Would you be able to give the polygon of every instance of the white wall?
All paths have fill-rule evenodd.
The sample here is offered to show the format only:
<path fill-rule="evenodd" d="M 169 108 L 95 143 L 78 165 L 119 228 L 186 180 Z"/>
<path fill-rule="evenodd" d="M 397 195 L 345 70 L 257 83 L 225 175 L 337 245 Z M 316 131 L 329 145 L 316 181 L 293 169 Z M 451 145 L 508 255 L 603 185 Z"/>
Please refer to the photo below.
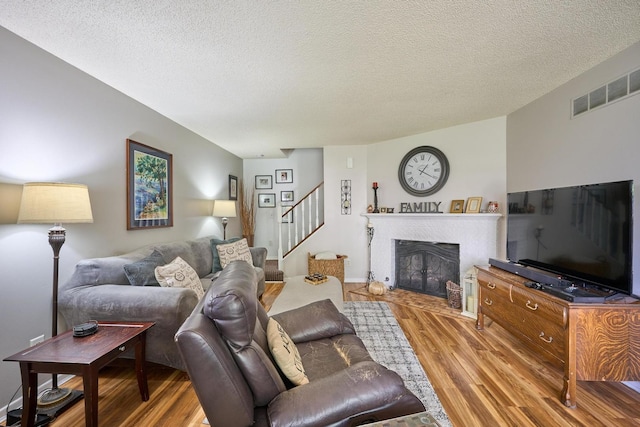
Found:
<path fill-rule="evenodd" d="M 42 334 L 51 336 L 52 250 L 47 241 L 48 225 L 16 225 L 22 183 L 30 181 L 62 181 L 88 184 L 95 221 L 91 224 L 65 224 L 68 238 L 60 253 L 60 282 L 67 280 L 78 259 L 122 253 L 149 243 L 197 237 L 212 234 L 222 236 L 221 220 L 211 217 L 212 199 L 228 197 L 228 174 L 242 176 L 242 160 L 108 86 L 85 74 L 0 27 L 0 128 L 0 287 L 2 291 L 0 302 L 0 322 L 3 326 L 0 342 L 0 358 L 7 357 L 28 346 L 30 339 Z M 173 154 L 174 227 L 161 229 L 126 231 L 126 187 L 125 166 L 127 137 Z M 20 383 L 19 367 L 16 363 L 2 362 L 0 366 L 0 407 L 6 404 Z M 232 219 L 229 225 L 230 234 L 239 232 L 238 220 Z"/>
<path fill-rule="evenodd" d="M 570 119 L 571 100 L 603 85 L 631 71 L 640 67 L 640 42 L 629 48 L 510 115 L 507 119 L 507 181 L 509 192 L 634 179 L 636 194 L 640 184 L 640 168 L 637 163 L 640 158 L 640 93 Z M 640 226 L 634 226 L 634 254 L 640 253 Z M 640 294 L 640 275 L 634 274 L 634 294 Z M 634 255 L 634 272 L 640 271 L 640 257 Z M 640 211 L 640 198 L 636 196 L 634 204 L 635 217 Z"/>
<path fill-rule="evenodd" d="M 255 190 L 256 217 L 256 227 L 254 241 L 254 246 L 267 247 L 269 259 L 277 259 L 278 237 L 277 217 L 279 210 L 274 208 L 258 208 L 258 194 L 273 194 L 280 205 L 281 191 L 294 191 L 294 203 L 298 202 L 304 196 L 323 181 L 323 156 L 322 149 L 297 149 L 292 151 L 287 158 L 279 159 L 245 159 L 243 164 L 244 172 L 242 185 Z M 275 169 L 291 169 L 293 173 L 293 183 L 276 183 Z M 268 175 L 272 177 L 272 189 L 255 189 L 255 175 Z M 227 237 L 235 235 L 227 233 Z"/>
<path fill-rule="evenodd" d="M 398 212 L 400 202 L 420 202 L 424 201 L 441 202 L 443 212 L 449 212 L 451 200 L 479 196 L 483 197 L 483 210 L 489 200 L 497 200 L 503 208 L 506 201 L 506 182 L 505 177 L 506 163 L 506 117 L 501 117 L 365 146 L 326 146 L 324 151 L 325 201 L 325 227 L 315 235 L 294 255 L 287 259 L 285 273 L 289 275 L 307 274 L 307 252 L 315 253 L 326 250 L 349 256 L 345 266 L 345 281 L 365 281 L 367 271 L 368 257 L 365 227 L 366 219 L 361 215 L 366 212 L 367 205 L 373 203 L 372 181 L 378 181 L 380 188 L 378 194 L 379 206 L 392 207 Z M 447 155 L 451 170 L 449 178 L 444 188 L 434 195 L 423 198 L 411 196 L 402 189 L 397 178 L 399 164 L 405 154 L 413 148 L 422 145 L 430 145 L 439 148 Z M 352 215 L 342 215 L 340 207 L 340 184 L 343 179 L 352 179 Z M 505 246 L 502 229 L 499 238 L 501 248 Z M 347 168 L 348 157 L 353 158 L 353 168 Z"/>

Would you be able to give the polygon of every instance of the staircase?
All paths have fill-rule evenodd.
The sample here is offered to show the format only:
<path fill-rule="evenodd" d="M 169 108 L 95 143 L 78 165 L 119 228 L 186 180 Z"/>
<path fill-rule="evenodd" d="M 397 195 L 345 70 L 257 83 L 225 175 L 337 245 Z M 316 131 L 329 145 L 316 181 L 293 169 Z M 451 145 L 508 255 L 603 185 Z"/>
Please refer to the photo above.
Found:
<path fill-rule="evenodd" d="M 324 225 L 324 182 L 321 182 L 298 202 L 292 206 L 283 206 L 279 205 L 280 214 L 278 217 L 278 269 L 282 271 L 284 259 L 294 251 L 298 247 Z"/>

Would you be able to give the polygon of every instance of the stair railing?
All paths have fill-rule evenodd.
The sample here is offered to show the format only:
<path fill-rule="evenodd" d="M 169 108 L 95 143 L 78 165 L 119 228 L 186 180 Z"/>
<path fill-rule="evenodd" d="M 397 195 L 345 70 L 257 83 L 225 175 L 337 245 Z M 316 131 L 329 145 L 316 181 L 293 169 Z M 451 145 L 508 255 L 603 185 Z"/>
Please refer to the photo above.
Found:
<path fill-rule="evenodd" d="M 297 203 L 292 206 L 282 206 L 279 202 L 278 207 L 278 261 L 278 268 L 282 269 L 283 260 L 290 254 L 300 245 L 324 225 L 324 182 L 321 182 L 301 199 Z"/>

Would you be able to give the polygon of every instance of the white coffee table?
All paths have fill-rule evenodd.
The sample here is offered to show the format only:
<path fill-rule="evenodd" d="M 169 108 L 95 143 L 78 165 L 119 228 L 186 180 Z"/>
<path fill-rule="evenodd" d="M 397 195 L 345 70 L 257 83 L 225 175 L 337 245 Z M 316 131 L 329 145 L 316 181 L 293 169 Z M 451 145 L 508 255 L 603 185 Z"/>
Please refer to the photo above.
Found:
<path fill-rule="evenodd" d="M 343 312 L 343 292 L 341 282 L 335 277 L 327 275 L 328 281 L 317 285 L 310 284 L 304 281 L 304 276 L 294 276 L 285 279 L 285 285 L 268 312 L 270 316 L 281 312 L 286 311 L 306 305 L 313 302 L 329 298 L 335 304 L 339 311 Z"/>

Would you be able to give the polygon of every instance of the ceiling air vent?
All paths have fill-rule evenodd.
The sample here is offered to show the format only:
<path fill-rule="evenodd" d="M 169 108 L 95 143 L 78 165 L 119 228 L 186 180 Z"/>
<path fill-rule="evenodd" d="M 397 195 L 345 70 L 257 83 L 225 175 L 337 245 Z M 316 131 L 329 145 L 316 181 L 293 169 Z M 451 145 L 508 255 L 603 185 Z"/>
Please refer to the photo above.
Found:
<path fill-rule="evenodd" d="M 603 86 L 593 90 L 586 94 L 572 100 L 572 117 L 576 117 L 586 112 L 630 96 L 635 94 L 640 93 L 640 68 L 629 73 L 610 82 Z"/>

